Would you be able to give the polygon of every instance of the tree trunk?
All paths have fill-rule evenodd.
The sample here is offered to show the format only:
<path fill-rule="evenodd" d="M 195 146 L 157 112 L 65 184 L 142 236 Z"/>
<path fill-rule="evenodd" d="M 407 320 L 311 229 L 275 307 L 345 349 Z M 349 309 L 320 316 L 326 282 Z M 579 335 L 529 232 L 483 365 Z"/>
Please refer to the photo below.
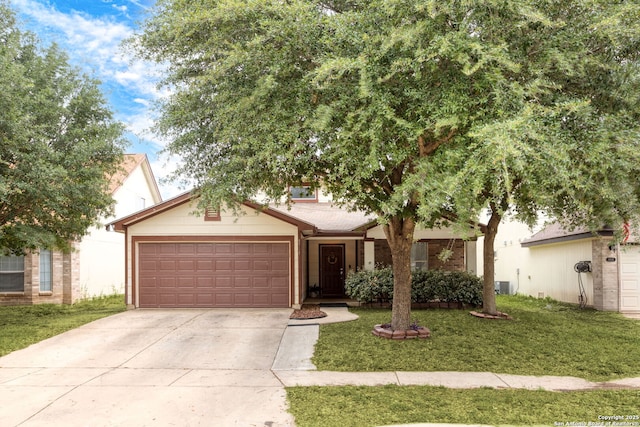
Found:
<path fill-rule="evenodd" d="M 483 313 L 494 315 L 498 314 L 497 313 L 494 279 L 495 273 L 495 255 L 494 244 L 498 229 L 499 224 L 501 220 L 501 215 L 492 206 L 492 212 L 484 233 L 484 252 L 483 263 L 484 267 L 483 288 Z"/>
<path fill-rule="evenodd" d="M 411 318 L 411 251 L 415 226 L 415 221 L 410 218 L 405 218 L 395 217 L 390 219 L 388 224 L 384 226 L 384 229 L 391 252 L 394 281 L 391 325 L 393 330 L 404 330 L 409 329 Z"/>

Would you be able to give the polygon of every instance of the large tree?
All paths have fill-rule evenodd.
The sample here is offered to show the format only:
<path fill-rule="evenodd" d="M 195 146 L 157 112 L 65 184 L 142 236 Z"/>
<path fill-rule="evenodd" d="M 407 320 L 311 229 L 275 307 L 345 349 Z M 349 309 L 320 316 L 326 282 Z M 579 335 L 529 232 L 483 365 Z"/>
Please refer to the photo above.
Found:
<path fill-rule="evenodd" d="M 392 329 L 407 329 L 410 321 L 410 253 L 416 224 L 433 225 L 443 216 L 465 221 L 472 216 L 456 206 L 477 206 L 449 194 L 452 159 L 468 160 L 475 150 L 482 151 L 483 135 L 495 124 L 517 117 L 531 105 L 532 120 L 552 113 L 557 106 L 544 97 L 549 91 L 562 93 L 562 84 L 539 72 L 546 67 L 557 67 L 556 77 L 588 60 L 574 55 L 552 30 L 563 22 L 546 17 L 557 7 L 550 1 L 481 1 L 445 2 L 430 0 L 304 1 L 160 0 L 133 44 L 142 56 L 168 65 L 165 83 L 174 92 L 162 103 L 158 130 L 172 140 L 168 150 L 184 159 L 178 174 L 194 180 L 203 205 L 237 202 L 262 191 L 274 201 L 286 195 L 287 185 L 310 181 L 326 187 L 336 199 L 358 209 L 377 214 L 392 252 L 394 279 Z M 578 9 L 579 19 L 587 22 L 573 38 L 574 42 L 587 35 L 608 12 L 608 2 L 594 3 L 594 8 Z M 532 29 L 530 54 L 510 51 L 522 29 Z M 565 2 L 566 20 L 573 19 L 571 8 L 578 0 Z"/>
<path fill-rule="evenodd" d="M 438 198 L 447 198 L 450 217 L 467 220 L 469 213 L 476 216 L 480 209 L 489 208 L 489 220 L 484 228 L 484 311 L 493 314 L 497 312 L 494 288 L 494 242 L 501 220 L 508 216 L 534 226 L 542 213 L 549 219 L 561 222 L 566 228 L 583 227 L 596 231 L 607 225 L 622 232 L 624 222 L 637 222 L 640 215 L 640 99 L 640 76 L 638 69 L 640 54 L 639 4 L 627 2 L 549 2 L 534 19 L 514 26 L 492 26 L 492 31 L 477 34 L 483 41 L 504 46 L 513 62 L 519 65 L 516 72 L 497 75 L 493 90 L 503 113 L 490 122 L 474 128 L 468 135 L 473 139 L 469 144 L 452 147 L 431 165 L 430 175 L 439 179 L 425 181 L 426 191 Z"/>
<path fill-rule="evenodd" d="M 113 201 L 107 190 L 109 175 L 113 174 L 120 163 L 123 145 L 121 124 L 114 121 L 96 82 L 80 73 L 68 64 L 66 56 L 55 45 L 41 50 L 33 34 L 20 30 L 15 14 L 4 1 L 0 1 L 0 132 L 0 253 L 22 253 L 28 249 L 47 248 L 70 249 L 70 242 L 84 235 L 97 220 L 110 212 Z"/>

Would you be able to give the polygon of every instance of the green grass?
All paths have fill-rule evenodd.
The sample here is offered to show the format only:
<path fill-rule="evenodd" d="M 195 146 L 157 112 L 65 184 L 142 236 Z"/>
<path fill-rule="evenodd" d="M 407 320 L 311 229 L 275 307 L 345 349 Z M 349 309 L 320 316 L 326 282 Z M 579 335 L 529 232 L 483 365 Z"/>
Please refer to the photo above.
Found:
<path fill-rule="evenodd" d="M 593 391 L 562 393 L 545 391 L 480 389 L 466 390 L 421 386 L 390 386 L 376 387 L 296 387 L 286 389 L 291 411 L 298 427 L 322 426 L 359 427 L 407 423 L 440 423 L 534 425 L 552 425 L 556 423 L 591 423 L 603 422 L 597 417 L 611 415 L 631 416 L 639 414 L 640 391 Z M 617 421 L 637 423 L 637 419 Z"/>
<path fill-rule="evenodd" d="M 24 348 L 32 344 L 90 322 L 125 310 L 124 297 L 120 295 L 115 295 L 80 301 L 72 305 L 61 305 L 47 304 L 24 306 L 10 306 L 0 307 L 0 357 L 13 351 Z"/>
<path fill-rule="evenodd" d="M 524 375 L 546 375 L 575 376 L 594 381 L 640 376 L 640 321 L 625 318 L 619 314 L 580 309 L 573 305 L 518 296 L 498 296 L 498 309 L 511 315 L 514 321 L 481 319 L 471 316 L 467 310 L 413 310 L 412 316 L 418 323 L 431 329 L 432 337 L 427 340 L 392 341 L 372 336 L 371 331 L 374 324 L 389 322 L 391 310 L 365 309 L 351 309 L 361 318 L 353 322 L 322 325 L 313 361 L 319 370 L 350 371 L 483 371 Z"/>

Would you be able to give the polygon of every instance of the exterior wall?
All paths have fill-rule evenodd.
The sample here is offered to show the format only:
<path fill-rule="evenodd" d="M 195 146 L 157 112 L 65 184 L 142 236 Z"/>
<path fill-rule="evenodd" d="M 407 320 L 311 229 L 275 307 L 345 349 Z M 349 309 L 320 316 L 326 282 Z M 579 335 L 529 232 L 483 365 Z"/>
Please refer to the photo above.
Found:
<path fill-rule="evenodd" d="M 594 283 L 598 281 L 597 263 L 593 256 L 592 250 L 594 239 L 579 240 L 547 245 L 535 246 L 523 249 L 528 252 L 529 257 L 521 265 L 518 278 L 516 283 L 511 283 L 512 292 L 541 298 L 550 297 L 556 300 L 571 303 L 579 303 L 579 293 L 578 274 L 574 269 L 575 264 L 580 261 L 592 261 L 593 273 L 582 273 L 581 275 L 587 298 L 587 305 L 594 305 Z"/>
<path fill-rule="evenodd" d="M 612 241 L 611 237 L 592 240 L 592 258 L 593 280 L 593 305 L 595 309 L 606 311 L 619 311 L 618 258 L 617 253 L 610 250 L 609 246 Z"/>
<path fill-rule="evenodd" d="M 40 269 L 38 252 L 25 255 L 24 264 L 24 292 L 0 293 L 0 305 L 25 305 L 51 303 L 51 304 L 72 303 L 81 298 L 80 287 L 78 278 L 79 264 L 79 257 L 76 251 L 66 254 L 56 251 L 52 253 L 52 290 L 40 292 Z"/>
<path fill-rule="evenodd" d="M 417 226 L 414 235 L 414 240 L 428 242 L 428 269 L 442 269 L 452 271 L 468 271 L 474 274 L 478 272 L 481 259 L 476 256 L 475 248 L 476 244 L 474 235 L 461 236 L 451 228 L 440 228 L 426 229 Z M 368 230 L 366 237 L 375 241 L 369 240 L 365 245 L 366 259 L 363 268 L 372 269 L 376 265 L 391 265 L 391 255 L 382 226 L 378 225 Z M 446 262 L 440 261 L 437 256 L 443 249 L 453 247 L 454 255 Z M 470 252 L 473 247 L 473 253 Z"/>
<path fill-rule="evenodd" d="M 78 279 L 81 289 L 77 292 L 82 298 L 124 293 L 125 271 L 125 266 L 122 261 L 125 255 L 125 245 L 124 234 L 106 231 L 105 226 L 91 227 L 88 233 L 78 245 L 80 257 Z M 105 224 L 155 204 L 160 201 L 159 195 L 154 191 L 149 183 L 149 178 L 145 173 L 141 164 L 132 171 L 113 195 L 115 202 L 115 213 L 113 217 L 105 218 L 100 222 Z"/>
<path fill-rule="evenodd" d="M 432 270 L 439 269 L 449 271 L 466 271 L 466 258 L 465 254 L 466 250 L 465 241 L 458 239 L 454 240 L 434 239 L 421 239 L 429 244 L 427 245 L 428 255 L 428 269 Z M 375 265 L 391 266 L 392 262 L 391 252 L 388 244 L 386 240 L 376 239 L 374 243 L 375 259 Z M 443 262 L 438 257 L 442 250 L 448 248 L 453 250 L 453 255 L 447 260 Z"/>
<path fill-rule="evenodd" d="M 254 237 L 275 236 L 289 236 L 293 238 L 294 257 L 293 264 L 294 306 L 301 303 L 302 297 L 300 286 L 300 266 L 299 251 L 300 241 L 297 227 L 266 214 L 259 214 L 245 206 L 240 207 L 242 214 L 234 217 L 233 212 L 221 211 L 219 221 L 205 221 L 204 217 L 193 213 L 197 209 L 195 204 L 185 203 L 132 225 L 128 227 L 127 233 L 126 274 L 126 296 L 127 304 L 138 306 L 138 302 L 132 300 L 132 285 L 135 280 L 132 274 L 134 265 L 132 245 L 132 238 L 167 236 L 209 236 L 213 238 L 217 236 L 225 237 L 240 236 Z"/>
<path fill-rule="evenodd" d="M 541 220 L 533 229 L 523 223 L 508 219 L 502 221 L 499 226 L 497 235 L 494 243 L 495 259 L 494 281 L 509 281 L 512 294 L 518 289 L 518 284 L 526 285 L 522 280 L 527 277 L 523 272 L 531 270 L 530 261 L 531 263 L 529 248 L 523 248 L 520 243 L 542 229 L 543 221 L 543 217 Z M 479 237 L 476 247 L 477 251 L 477 255 L 478 275 L 484 275 L 484 270 L 483 259 L 484 251 L 483 247 L 484 243 L 484 237 Z M 480 221 L 486 223 L 488 222 L 488 216 L 486 212 Z"/>

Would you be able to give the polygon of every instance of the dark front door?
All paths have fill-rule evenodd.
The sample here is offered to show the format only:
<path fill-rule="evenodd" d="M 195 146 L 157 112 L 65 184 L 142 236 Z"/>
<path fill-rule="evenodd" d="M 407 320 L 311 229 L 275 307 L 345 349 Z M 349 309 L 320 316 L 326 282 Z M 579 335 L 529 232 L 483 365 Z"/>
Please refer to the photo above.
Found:
<path fill-rule="evenodd" d="M 344 260 L 344 245 L 320 245 L 320 279 L 322 296 L 327 297 L 344 297 L 344 281 L 345 277 Z"/>

